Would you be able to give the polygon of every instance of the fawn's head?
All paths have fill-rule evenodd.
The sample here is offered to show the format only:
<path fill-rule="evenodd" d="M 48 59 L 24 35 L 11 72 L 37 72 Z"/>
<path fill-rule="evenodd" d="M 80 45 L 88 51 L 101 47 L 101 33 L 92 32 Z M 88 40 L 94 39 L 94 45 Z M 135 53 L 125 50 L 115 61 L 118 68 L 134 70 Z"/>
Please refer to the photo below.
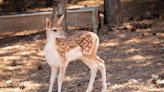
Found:
<path fill-rule="evenodd" d="M 51 23 L 49 19 L 47 17 L 46 22 L 46 30 L 49 34 L 50 32 L 50 35 L 56 38 L 65 38 L 67 34 L 68 33 L 66 33 L 63 31 L 61 26 L 60 25 L 64 17 L 64 15 L 63 15 L 58 19 L 57 23 Z"/>

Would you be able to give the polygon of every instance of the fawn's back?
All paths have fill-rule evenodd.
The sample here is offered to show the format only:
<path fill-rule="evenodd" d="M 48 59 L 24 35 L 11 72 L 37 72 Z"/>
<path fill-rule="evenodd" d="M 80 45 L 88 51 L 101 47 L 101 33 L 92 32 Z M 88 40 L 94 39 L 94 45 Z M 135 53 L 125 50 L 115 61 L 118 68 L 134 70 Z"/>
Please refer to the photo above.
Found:
<path fill-rule="evenodd" d="M 85 56 L 86 55 L 91 56 L 89 55 L 95 54 L 96 51 L 98 47 L 99 41 L 99 40 L 96 34 L 92 33 L 93 32 L 83 31 L 78 31 L 76 32 L 75 32 L 67 36 L 67 38 L 61 39 L 57 39 L 56 43 L 57 47 L 57 50 L 60 56 L 63 60 L 64 61 L 66 61 L 68 57 L 67 54 L 68 53 L 75 49 L 80 48 L 76 51 L 77 52 L 72 54 L 75 54 L 79 52 L 83 55 Z M 79 59 L 78 57 L 75 59 Z"/>

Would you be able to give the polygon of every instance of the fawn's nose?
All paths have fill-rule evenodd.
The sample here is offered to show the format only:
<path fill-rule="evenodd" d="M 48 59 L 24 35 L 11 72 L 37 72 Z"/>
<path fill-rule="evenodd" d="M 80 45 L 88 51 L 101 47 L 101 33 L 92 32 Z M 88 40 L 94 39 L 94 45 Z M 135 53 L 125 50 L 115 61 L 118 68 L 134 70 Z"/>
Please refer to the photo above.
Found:
<path fill-rule="evenodd" d="M 64 33 L 64 36 L 67 36 L 67 33 Z"/>

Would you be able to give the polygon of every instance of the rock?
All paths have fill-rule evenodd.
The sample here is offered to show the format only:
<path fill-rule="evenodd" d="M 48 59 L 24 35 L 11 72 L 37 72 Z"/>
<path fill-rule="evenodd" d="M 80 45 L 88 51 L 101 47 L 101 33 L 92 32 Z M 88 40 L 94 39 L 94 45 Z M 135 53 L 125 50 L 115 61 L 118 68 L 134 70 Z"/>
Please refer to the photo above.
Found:
<path fill-rule="evenodd" d="M 80 82 L 78 85 L 79 86 L 81 86 Z"/>
<path fill-rule="evenodd" d="M 152 33 L 152 35 L 156 35 L 156 33 Z"/>
<path fill-rule="evenodd" d="M 110 77 L 114 75 L 109 73 L 108 72 L 107 77 Z"/>
<path fill-rule="evenodd" d="M 11 64 L 11 66 L 17 66 L 16 60 L 15 62 L 14 60 Z"/>
<path fill-rule="evenodd" d="M 109 31 L 107 30 L 102 30 L 102 32 L 101 33 L 106 35 Z"/>
<path fill-rule="evenodd" d="M 10 80 L 5 82 L 7 83 L 5 84 L 10 84 L 14 81 Z"/>
<path fill-rule="evenodd" d="M 134 27 L 130 25 L 125 25 L 124 24 L 125 28 L 130 29 L 132 29 Z"/>
<path fill-rule="evenodd" d="M 142 61 L 137 60 L 139 61 L 136 61 L 136 63 L 140 63 Z"/>
<path fill-rule="evenodd" d="M 112 28 L 112 31 L 117 31 L 118 32 L 117 28 Z"/>
<path fill-rule="evenodd" d="M 130 84 L 138 84 L 139 82 L 139 81 L 135 79 L 131 79 L 127 82 Z"/>
<path fill-rule="evenodd" d="M 107 87 L 108 86 L 112 84 L 109 82 L 106 83 Z"/>
<path fill-rule="evenodd" d="M 26 58 L 23 58 L 23 61 L 26 61 Z"/>
<path fill-rule="evenodd" d="M 36 44 L 31 44 L 31 46 L 36 46 Z"/>
<path fill-rule="evenodd" d="M 43 68 L 43 66 L 41 64 L 37 66 L 38 70 L 44 69 Z"/>
<path fill-rule="evenodd" d="M 123 25 L 122 25 L 118 27 L 117 26 L 117 30 L 127 30 L 126 26 L 125 25 L 124 23 Z"/>
<path fill-rule="evenodd" d="M 115 84 L 112 88 L 114 89 L 123 88 L 126 86 L 120 85 Z"/>
<path fill-rule="evenodd" d="M 154 25 L 152 24 L 147 24 L 147 27 L 152 27 Z"/>
<path fill-rule="evenodd" d="M 17 76 L 15 75 L 14 73 L 13 77 Z"/>
<path fill-rule="evenodd" d="M 140 20 L 144 20 L 145 18 L 145 16 L 141 15 L 140 18 Z"/>
<path fill-rule="evenodd" d="M 135 32 L 136 30 L 136 28 L 134 26 L 131 30 L 131 32 Z"/>
<path fill-rule="evenodd" d="M 13 81 L 12 80 L 8 80 L 7 82 L 6 80 L 6 85 L 11 87 L 12 85 L 13 87 Z"/>
<path fill-rule="evenodd" d="M 149 27 L 152 27 L 152 24 L 139 23 L 134 23 L 132 24 L 134 28 L 141 29 L 145 29 Z"/>
<path fill-rule="evenodd" d="M 130 17 L 129 20 L 134 20 L 134 18 L 132 17 Z"/>
<path fill-rule="evenodd" d="M 164 80 L 157 80 L 156 83 L 159 84 L 164 84 Z"/>
<path fill-rule="evenodd" d="M 23 61 L 26 62 L 27 60 L 27 58 L 23 58 Z"/>
<path fill-rule="evenodd" d="M 143 82 L 143 79 L 138 79 L 137 78 L 138 82 Z"/>
<path fill-rule="evenodd" d="M 109 53 L 109 50 L 104 51 L 107 53 Z"/>
<path fill-rule="evenodd" d="M 32 39 L 34 40 L 38 40 L 39 37 L 40 39 L 41 35 L 39 34 L 37 35 Z"/>
<path fill-rule="evenodd" d="M 107 56 L 104 56 L 103 59 L 107 59 Z"/>
<path fill-rule="evenodd" d="M 164 50 L 164 47 L 162 47 L 161 50 Z"/>
<path fill-rule="evenodd" d="M 38 39 L 34 37 L 33 40 L 38 40 Z"/>
<path fill-rule="evenodd" d="M 132 51 L 135 53 L 137 53 L 137 51 Z"/>
<path fill-rule="evenodd" d="M 142 25 L 138 23 L 133 25 L 134 27 L 139 29 L 139 27 L 140 29 Z"/>
<path fill-rule="evenodd" d="M 159 66 L 163 64 L 159 63 L 157 63 L 158 66 L 159 64 Z"/>
<path fill-rule="evenodd" d="M 156 79 L 152 78 L 148 80 L 147 79 L 147 83 L 150 85 L 151 84 L 156 84 Z"/>
<path fill-rule="evenodd" d="M 86 75 L 86 73 L 84 72 L 80 75 Z"/>
<path fill-rule="evenodd" d="M 157 80 L 159 79 L 159 75 L 153 74 L 151 74 L 151 77 Z"/>
<path fill-rule="evenodd" d="M 144 36 L 144 33 L 142 33 L 141 36 Z"/>
<path fill-rule="evenodd" d="M 160 16 L 158 13 L 154 13 L 153 16 L 157 18 L 158 20 Z"/>

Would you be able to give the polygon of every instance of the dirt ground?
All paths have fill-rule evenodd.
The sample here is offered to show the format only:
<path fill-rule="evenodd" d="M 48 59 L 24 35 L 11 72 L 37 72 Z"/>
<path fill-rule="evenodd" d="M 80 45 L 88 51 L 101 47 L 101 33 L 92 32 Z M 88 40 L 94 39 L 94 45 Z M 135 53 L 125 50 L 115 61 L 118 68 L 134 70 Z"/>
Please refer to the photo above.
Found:
<path fill-rule="evenodd" d="M 153 24 L 153 26 L 149 28 L 145 29 L 137 29 L 136 31 L 126 30 L 108 31 L 104 34 L 99 34 L 100 40 L 100 46 L 98 52 L 98 56 L 104 60 L 106 65 L 107 77 L 107 83 L 112 85 L 108 85 L 108 92 L 143 92 L 150 91 L 155 92 L 164 91 L 163 87 L 157 88 L 159 87 L 153 87 L 149 84 L 147 84 L 147 80 L 151 79 L 151 74 L 156 74 L 163 78 L 164 76 L 164 70 L 163 72 L 164 64 L 163 60 L 164 56 L 164 26 L 163 28 L 164 22 L 160 20 L 154 20 L 158 23 Z M 46 41 L 45 33 L 44 29 L 42 30 L 38 30 L 38 33 L 36 34 L 24 36 L 17 36 L 5 38 L 0 40 L 0 62 L 1 60 L 0 69 L 0 88 L 1 92 L 44 92 L 48 90 L 50 73 L 50 69 L 49 65 L 45 61 L 43 49 Z M 87 87 L 90 75 L 89 68 L 85 64 L 78 60 L 78 61 L 70 63 L 68 67 L 66 72 L 66 76 L 62 88 L 63 92 L 85 92 Z M 101 86 L 101 76 L 99 71 L 95 81 L 93 92 L 100 92 Z M 109 29 L 105 26 L 98 31 L 108 30 Z M 58 90 L 57 89 L 57 82 L 54 86 L 54 91 Z M 149 20 L 148 23 L 151 22 L 152 24 L 152 20 Z M 125 25 L 129 25 L 126 22 Z"/>
<path fill-rule="evenodd" d="M 155 81 L 150 82 L 151 76 L 153 74 L 159 75 L 161 81 L 164 79 L 164 21 L 163 16 L 159 18 L 148 18 L 150 19 L 142 18 L 136 18 L 128 20 L 120 27 L 114 28 L 110 32 L 106 25 L 98 30 L 99 31 L 98 35 L 100 39 L 100 45 L 97 53 L 99 57 L 103 59 L 105 63 L 107 75 L 107 92 L 164 92 L 164 83 L 157 85 Z M 46 61 L 44 57 L 44 51 L 43 51 L 46 41 L 45 29 L 40 29 L 38 30 L 26 30 L 15 32 L 10 33 L 10 35 L 7 33 L 0 33 L 0 80 L 0 92 L 47 92 L 49 86 L 50 72 L 50 68 Z M 84 63 L 79 60 L 74 61 L 76 62 L 71 62 L 67 67 L 65 79 L 62 88 L 62 92 L 85 92 L 89 81 L 90 76 L 90 72 L 88 67 Z M 94 84 L 93 92 L 101 92 L 101 75 L 99 70 Z M 57 92 L 57 82 L 55 82 L 53 92 Z M 132 13 L 129 17 L 136 13 Z M 151 26 L 145 26 L 149 24 Z M 132 26 L 135 24 L 135 27 Z M 141 25 L 145 25 L 144 27 Z M 140 25 L 138 28 L 139 23 Z M 162 12 L 159 13 L 162 14 Z"/>

